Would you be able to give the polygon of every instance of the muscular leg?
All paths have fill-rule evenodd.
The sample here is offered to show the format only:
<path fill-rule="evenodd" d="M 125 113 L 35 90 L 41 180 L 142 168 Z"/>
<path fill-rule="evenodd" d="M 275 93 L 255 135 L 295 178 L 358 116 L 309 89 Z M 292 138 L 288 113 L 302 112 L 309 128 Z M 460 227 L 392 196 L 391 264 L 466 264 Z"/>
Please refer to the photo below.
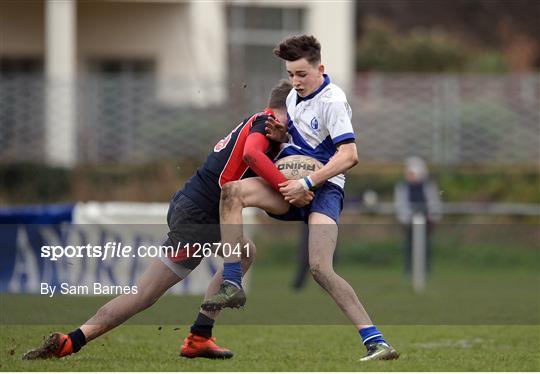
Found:
<path fill-rule="evenodd" d="M 137 286 L 138 294 L 124 294 L 117 297 L 110 301 L 99 309 L 96 314 L 80 327 L 86 338 L 87 342 L 96 338 L 124 322 L 134 315 L 154 304 L 164 293 L 167 290 L 182 279 L 174 273 L 159 259 L 154 259 L 138 281 Z"/>
<path fill-rule="evenodd" d="M 222 243 L 229 243 L 234 247 L 237 243 L 242 243 L 243 235 L 243 230 L 242 209 L 246 207 L 257 207 L 275 214 L 283 214 L 287 212 L 289 208 L 289 204 L 283 199 L 282 195 L 275 191 L 262 179 L 257 177 L 227 183 L 222 188 L 220 204 L 220 213 L 221 233 Z M 238 257 L 231 256 L 224 258 L 224 263 L 240 261 Z"/>
<path fill-rule="evenodd" d="M 242 209 L 246 207 L 257 207 L 274 214 L 285 214 L 289 208 L 289 204 L 283 199 L 282 195 L 272 189 L 265 181 L 260 178 L 250 178 L 242 180 L 228 183 L 223 186 L 220 203 L 220 217 L 222 242 L 236 243 L 240 242 L 243 237 L 243 230 Z"/>
<path fill-rule="evenodd" d="M 278 192 L 274 191 L 269 185 L 260 178 L 249 178 L 247 179 L 228 183 L 223 186 L 221 195 L 220 206 L 221 239 L 223 248 L 227 244 L 234 248 L 238 244 L 244 244 L 242 212 L 243 208 L 248 206 L 253 207 L 258 207 L 275 214 L 284 214 L 289 210 L 289 205 Z M 228 283 L 227 272 L 227 268 L 232 265 L 236 267 L 239 260 L 230 256 L 224 258 L 224 275 L 223 289 L 220 284 L 220 290 L 211 297 L 207 298 L 200 307 L 206 311 L 213 311 L 225 308 L 232 308 L 243 306 L 246 300 L 244 291 L 239 287 Z M 215 287 L 214 282 L 210 287 Z M 235 272 L 239 272 L 237 267 Z M 238 282 L 237 278 L 234 282 Z"/>
<path fill-rule="evenodd" d="M 313 212 L 309 218 L 309 254 L 310 270 L 314 278 L 319 285 L 328 292 L 343 312 L 358 329 L 364 328 L 372 325 L 370 318 L 360 302 L 352 287 L 334 271 L 332 262 L 337 240 L 338 228 L 335 222 L 327 216 L 320 213 Z"/>

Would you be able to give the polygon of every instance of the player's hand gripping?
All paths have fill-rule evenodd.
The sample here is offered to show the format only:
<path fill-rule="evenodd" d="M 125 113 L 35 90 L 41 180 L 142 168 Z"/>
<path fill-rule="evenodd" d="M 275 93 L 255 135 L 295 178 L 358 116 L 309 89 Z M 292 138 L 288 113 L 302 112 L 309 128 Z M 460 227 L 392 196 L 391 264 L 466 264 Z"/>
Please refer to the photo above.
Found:
<path fill-rule="evenodd" d="M 288 141 L 288 137 L 287 126 L 278 121 L 275 117 L 269 116 L 265 122 L 266 127 L 265 129 L 267 133 L 266 136 L 270 139 L 278 142 L 283 143 Z"/>
<path fill-rule="evenodd" d="M 293 205 L 297 207 L 302 207 L 308 204 L 313 200 L 314 194 L 312 191 L 306 191 L 302 185 L 298 180 L 289 180 L 279 184 L 280 190 L 286 201 Z"/>

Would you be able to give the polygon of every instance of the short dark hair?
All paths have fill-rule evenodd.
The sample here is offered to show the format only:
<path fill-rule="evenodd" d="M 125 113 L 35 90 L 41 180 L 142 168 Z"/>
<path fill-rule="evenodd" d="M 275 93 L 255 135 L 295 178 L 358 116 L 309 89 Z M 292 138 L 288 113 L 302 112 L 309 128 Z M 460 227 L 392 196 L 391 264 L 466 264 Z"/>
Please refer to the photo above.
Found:
<path fill-rule="evenodd" d="M 292 84 L 287 80 L 282 79 L 273 89 L 270 94 L 268 105 L 269 108 L 278 109 L 286 109 L 286 99 L 292 88 Z"/>
<path fill-rule="evenodd" d="M 310 64 L 314 65 L 321 62 L 321 45 L 314 36 L 301 35 L 299 36 L 293 36 L 282 41 L 273 51 L 275 55 L 287 61 L 295 61 L 304 57 Z"/>

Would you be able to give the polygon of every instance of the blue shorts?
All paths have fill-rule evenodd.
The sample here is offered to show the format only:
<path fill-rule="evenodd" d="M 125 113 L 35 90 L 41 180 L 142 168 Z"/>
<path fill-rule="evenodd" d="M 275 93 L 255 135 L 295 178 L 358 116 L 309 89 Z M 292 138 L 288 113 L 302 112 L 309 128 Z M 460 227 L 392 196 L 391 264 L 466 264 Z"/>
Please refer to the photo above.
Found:
<path fill-rule="evenodd" d="M 305 207 L 299 208 L 291 206 L 288 212 L 282 215 L 276 215 L 269 213 L 267 213 L 270 217 L 287 221 L 303 221 L 307 223 L 309 215 L 314 212 L 323 214 L 331 218 L 337 223 L 339 223 L 339 217 L 343 207 L 344 192 L 342 188 L 330 182 L 326 182 L 323 186 L 315 190 L 315 196 L 311 203 Z"/>

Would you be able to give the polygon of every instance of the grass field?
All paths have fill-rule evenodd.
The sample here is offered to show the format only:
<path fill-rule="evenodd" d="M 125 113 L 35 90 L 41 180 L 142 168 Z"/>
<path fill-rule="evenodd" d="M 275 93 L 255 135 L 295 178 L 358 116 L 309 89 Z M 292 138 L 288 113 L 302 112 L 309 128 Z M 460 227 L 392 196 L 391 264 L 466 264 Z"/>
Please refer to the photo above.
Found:
<path fill-rule="evenodd" d="M 180 343 L 189 330 L 189 325 L 195 316 L 200 297 L 165 297 L 154 306 L 137 317 L 129 324 L 122 326 L 90 344 L 73 357 L 43 362 L 24 362 L 20 358 L 25 351 L 39 344 L 45 335 L 53 331 L 69 331 L 90 315 L 106 300 L 98 297 L 67 297 L 54 299 L 54 309 L 39 296 L 1 296 L 3 314 L 0 335 L 0 371 L 322 371 L 540 371 L 540 348 L 539 301 L 540 276 L 536 267 L 498 269 L 482 269 L 436 264 L 426 294 L 415 296 L 397 268 L 374 268 L 344 265 L 338 267 L 339 273 L 349 280 L 384 334 L 402 355 L 398 361 L 363 363 L 357 361 L 364 352 L 357 333 L 347 322 L 327 295 L 311 280 L 301 293 L 292 292 L 288 286 L 293 267 L 260 266 L 255 268 L 247 306 L 244 311 L 228 311 L 222 315 L 215 331 L 218 342 L 235 351 L 235 357 L 229 361 L 191 360 L 178 358 Z M 69 311 L 62 321 L 52 315 L 59 311 Z"/>
<path fill-rule="evenodd" d="M 538 343 L 540 332 L 539 326 L 514 326 L 510 328 L 502 326 L 384 326 L 383 330 L 402 355 L 398 361 L 363 363 L 356 361 L 364 351 L 360 347 L 356 332 L 349 326 L 222 326 L 216 331 L 220 341 L 235 351 L 236 355 L 232 360 L 216 361 L 201 359 L 190 360 L 178 357 L 179 345 L 189 328 L 185 325 L 176 331 L 174 326 L 163 326 L 161 330 L 154 326 L 139 326 L 129 325 L 121 327 L 89 345 L 76 355 L 58 360 L 49 360 L 45 362 L 25 362 L 20 359 L 21 354 L 31 346 L 39 343 L 44 332 L 54 329 L 49 326 L 15 327 L 3 328 L 2 334 L 5 344 L 1 352 L 2 371 L 20 370 L 29 371 L 536 371 L 540 370 L 540 355 Z"/>

